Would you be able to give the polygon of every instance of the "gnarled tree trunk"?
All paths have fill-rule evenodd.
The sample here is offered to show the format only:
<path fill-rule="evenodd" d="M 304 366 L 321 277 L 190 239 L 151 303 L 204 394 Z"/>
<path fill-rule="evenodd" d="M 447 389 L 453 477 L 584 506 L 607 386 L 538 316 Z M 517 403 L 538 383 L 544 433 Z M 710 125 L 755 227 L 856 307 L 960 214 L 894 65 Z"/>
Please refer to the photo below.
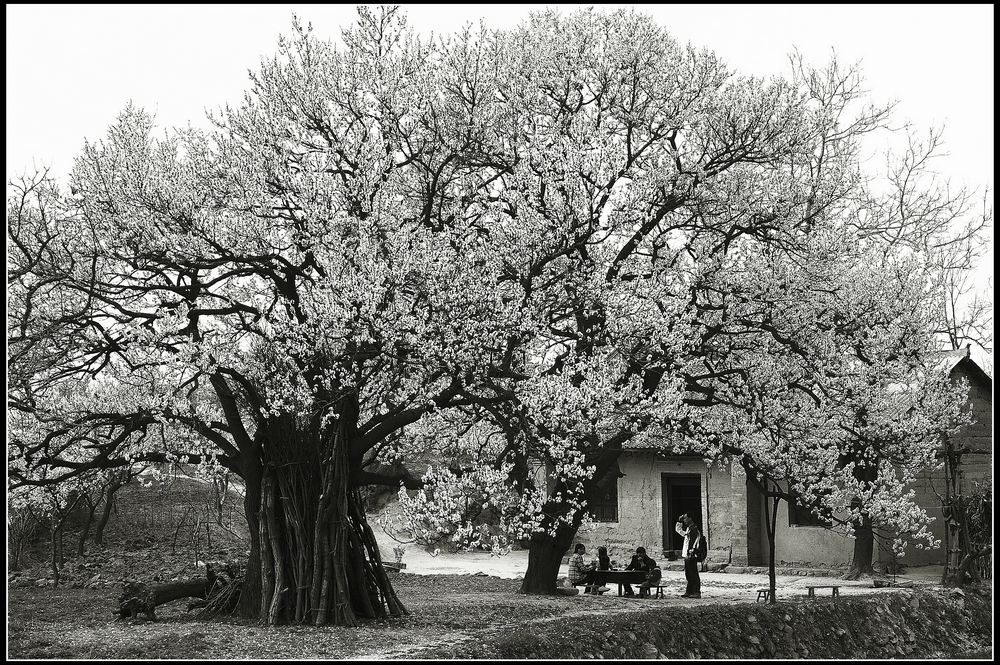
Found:
<path fill-rule="evenodd" d="M 534 534 L 529 542 L 528 565 L 521 588 L 521 593 L 528 594 L 555 594 L 559 568 L 563 557 L 567 552 L 575 537 L 578 529 L 574 526 L 560 524 L 557 528 L 555 537 L 545 534 Z"/>
<path fill-rule="evenodd" d="M 871 576 L 875 573 L 873 565 L 874 537 L 871 518 L 865 513 L 854 525 L 854 547 L 851 567 L 846 579 L 858 579 L 864 576 Z"/>
<path fill-rule="evenodd" d="M 263 462 L 258 470 L 246 467 L 248 525 L 251 536 L 251 549 L 247 572 L 248 587 L 240 601 L 240 612 L 245 616 L 255 616 L 268 624 L 303 623 L 355 626 L 363 618 L 379 619 L 407 614 L 391 585 L 382 562 L 374 534 L 367 523 L 357 487 L 352 483 L 352 474 L 361 470 L 358 462 L 350 458 L 350 443 L 355 432 L 356 417 L 348 411 L 325 441 L 313 436 L 290 417 L 273 418 L 259 438 Z M 249 490 L 256 480 L 256 491 Z"/>
<path fill-rule="evenodd" d="M 203 599 L 207 596 L 210 584 L 208 578 L 199 580 L 190 580 L 158 585 L 151 587 L 145 584 L 132 582 L 126 584 L 119 601 L 119 606 L 116 612 L 119 618 L 134 618 L 140 613 L 145 614 L 150 620 L 156 620 L 155 609 L 157 605 L 165 604 L 181 598 L 191 597 Z"/>
<path fill-rule="evenodd" d="M 570 510 L 574 511 L 573 518 L 570 523 L 561 522 L 556 526 L 555 535 L 541 534 L 534 534 L 529 541 L 528 567 L 521 587 L 521 593 L 530 594 L 555 594 L 558 577 L 558 571 L 562 560 L 573 543 L 585 515 L 584 511 L 572 507 L 561 500 L 553 498 L 568 490 L 564 484 L 558 482 L 550 491 L 550 500 L 546 510 L 549 514 L 560 514 Z M 618 476 L 616 463 L 621 450 L 603 449 L 588 461 L 595 464 L 596 469 L 593 476 L 583 481 L 583 490 L 588 503 L 595 501 L 603 492 L 605 482 L 617 483 Z M 613 467 L 617 473 L 607 475 Z M 527 474 L 526 465 L 521 472 Z"/>

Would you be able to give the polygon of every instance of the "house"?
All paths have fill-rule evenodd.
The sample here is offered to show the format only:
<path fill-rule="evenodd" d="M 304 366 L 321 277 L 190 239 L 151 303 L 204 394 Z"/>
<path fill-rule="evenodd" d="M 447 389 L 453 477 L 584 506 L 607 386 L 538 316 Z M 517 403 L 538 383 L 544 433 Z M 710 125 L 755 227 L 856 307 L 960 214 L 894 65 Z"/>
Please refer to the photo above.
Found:
<path fill-rule="evenodd" d="M 641 544 L 653 555 L 669 558 L 671 551 L 679 551 L 683 540 L 673 529 L 680 513 L 698 514 L 710 547 L 708 561 L 741 566 L 765 566 L 768 554 L 763 496 L 747 481 L 740 468 L 707 464 L 702 457 L 671 455 L 649 448 L 626 448 L 619 458 L 616 483 L 607 482 L 608 491 L 601 503 L 590 506 L 596 518 L 594 528 L 580 531 L 579 539 L 591 548 L 606 544 L 619 558 Z M 775 535 L 777 560 L 800 566 L 849 567 L 853 554 L 854 540 L 825 527 L 809 510 L 797 510 L 784 501 L 780 502 Z M 970 358 L 968 348 L 942 355 L 953 380 L 966 378 L 975 422 L 952 436 L 970 449 L 963 461 L 963 485 L 992 476 L 992 379 Z M 943 539 L 944 527 L 937 491 L 943 493 L 943 470 L 926 471 L 916 482 L 917 501 L 935 519 L 930 526 L 936 537 Z M 944 563 L 944 549 L 920 549 L 910 546 L 902 563 L 916 565 Z M 874 555 L 875 560 L 888 561 L 890 554 L 882 550 Z"/>

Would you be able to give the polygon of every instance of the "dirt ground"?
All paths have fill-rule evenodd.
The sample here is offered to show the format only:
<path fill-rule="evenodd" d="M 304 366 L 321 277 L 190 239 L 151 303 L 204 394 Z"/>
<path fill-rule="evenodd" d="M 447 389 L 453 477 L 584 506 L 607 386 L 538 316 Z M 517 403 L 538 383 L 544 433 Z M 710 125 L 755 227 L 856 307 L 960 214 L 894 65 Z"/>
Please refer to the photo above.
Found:
<path fill-rule="evenodd" d="M 407 569 L 394 578 L 398 593 L 411 615 L 358 628 L 300 627 L 267 628 L 231 620 L 200 621 L 186 613 L 186 599 L 156 609 L 159 621 L 117 622 L 113 616 L 122 579 L 134 577 L 148 581 L 181 579 L 205 573 L 201 559 L 227 559 L 240 553 L 239 541 L 215 537 L 211 553 L 192 551 L 155 538 L 127 540 L 111 530 L 113 545 L 69 562 L 64 572 L 64 587 L 36 586 L 49 576 L 43 547 L 25 570 L 8 576 L 8 656 L 14 658 L 197 658 L 201 659 L 296 658 L 385 659 L 443 653 L 453 644 L 576 615 L 603 615 L 632 612 L 660 605 L 691 607 L 716 603 L 754 603 L 757 588 L 767 585 L 766 575 L 703 573 L 703 597 L 700 601 L 679 598 L 684 589 L 683 572 L 663 571 L 668 585 L 664 599 L 619 598 L 614 590 L 600 597 L 582 595 L 549 597 L 519 595 L 520 578 L 527 567 L 527 551 L 515 551 L 502 557 L 483 552 L 433 554 L 410 544 L 402 556 Z M 807 584 L 841 584 L 843 595 L 895 592 L 890 589 L 873 589 L 870 582 L 848 582 L 832 578 L 778 576 L 778 599 L 805 597 Z M 941 570 L 914 570 L 906 576 L 920 584 L 934 584 Z M 392 561 L 395 541 L 375 530 L 384 559 Z"/>
<path fill-rule="evenodd" d="M 517 593 L 519 580 L 480 575 L 434 575 L 400 574 L 395 582 L 399 595 L 411 613 L 408 617 L 356 628 L 314 627 L 267 628 L 230 621 L 198 621 L 186 614 L 184 599 L 157 609 L 159 621 L 116 622 L 112 615 L 119 589 L 16 588 L 9 590 L 8 629 L 8 655 L 13 658 L 186 658 L 241 659 L 268 656 L 278 658 L 349 658 L 388 659 L 448 646 L 478 634 L 578 614 L 607 614 L 647 609 L 654 605 L 696 606 L 707 603 L 753 603 L 762 576 L 703 574 L 703 597 L 700 601 L 680 598 L 683 588 L 683 574 L 667 571 L 666 578 L 671 584 L 664 599 L 619 598 L 614 591 L 599 597 L 583 595 L 556 597 L 523 596 Z M 873 589 L 869 584 L 841 582 L 844 595 L 895 592 L 891 589 Z M 778 597 L 805 595 L 805 581 L 782 580 Z M 809 578 L 808 583 L 821 583 L 819 578 Z"/>

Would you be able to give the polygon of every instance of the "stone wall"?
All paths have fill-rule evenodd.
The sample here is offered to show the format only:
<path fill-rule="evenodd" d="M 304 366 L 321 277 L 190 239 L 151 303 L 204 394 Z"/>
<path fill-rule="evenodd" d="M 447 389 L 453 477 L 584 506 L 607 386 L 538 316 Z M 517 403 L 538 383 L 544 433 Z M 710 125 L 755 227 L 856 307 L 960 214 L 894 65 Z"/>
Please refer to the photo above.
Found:
<path fill-rule="evenodd" d="M 664 456 L 652 450 L 626 450 L 618 460 L 622 477 L 618 479 L 618 523 L 600 523 L 580 531 L 578 541 L 586 544 L 591 555 L 600 544 L 607 546 L 612 557 L 620 563 L 642 545 L 655 560 L 663 557 L 663 502 L 661 473 L 699 474 L 701 480 L 702 524 L 709 543 L 709 563 L 731 563 L 735 566 L 767 565 L 767 538 L 763 520 L 763 503 L 752 488 L 748 489 L 745 478 L 740 469 L 708 465 L 698 457 Z M 776 561 L 777 565 L 848 567 L 853 555 L 854 541 L 839 531 L 817 526 L 790 525 L 787 502 L 780 502 L 776 526 Z M 967 455 L 963 463 L 962 487 L 969 488 L 973 482 L 992 477 L 992 433 L 991 384 L 962 361 L 952 375 L 969 379 L 969 397 L 975 422 L 954 435 L 964 445 L 978 452 Z M 933 469 L 921 474 L 915 488 L 917 501 L 935 520 L 929 525 L 936 538 L 942 539 L 944 527 L 937 492 L 943 491 L 943 470 Z M 911 565 L 941 564 L 944 560 L 943 548 L 918 548 L 912 543 L 900 563 Z M 874 559 L 887 563 L 891 560 L 889 543 L 874 552 Z"/>
<path fill-rule="evenodd" d="M 974 421 L 952 436 L 953 442 L 959 446 L 966 447 L 973 451 L 963 457 L 960 484 L 962 492 L 972 490 L 974 483 L 992 479 L 992 408 L 991 383 L 984 379 L 982 374 L 969 367 L 968 361 L 963 361 L 956 366 L 952 373 L 954 379 L 965 378 L 969 383 L 969 403 Z M 915 487 L 916 500 L 933 519 L 928 528 L 937 539 L 943 541 L 945 528 L 940 502 L 939 494 L 944 494 L 944 468 L 939 468 L 926 471 L 920 475 Z M 907 547 L 905 556 L 899 562 L 910 565 L 944 564 L 946 556 L 943 546 L 935 548 L 919 548 L 911 542 Z M 882 551 L 879 560 L 886 561 L 890 558 Z"/>
<path fill-rule="evenodd" d="M 625 451 L 619 459 L 619 468 L 623 476 L 618 479 L 618 523 L 597 523 L 579 532 L 578 541 L 587 545 L 589 553 L 593 554 L 597 546 L 607 546 L 611 556 L 621 563 L 639 546 L 645 547 L 650 556 L 658 560 L 663 556 L 662 492 L 661 473 L 699 474 L 701 481 L 702 524 L 710 547 L 709 560 L 728 562 L 735 535 L 734 522 L 738 523 L 745 539 L 745 526 L 738 516 L 745 512 L 745 495 L 734 504 L 733 478 L 727 469 L 709 466 L 699 458 L 666 458 L 650 450 Z"/>
<path fill-rule="evenodd" d="M 964 591 L 893 591 L 845 598 L 792 601 L 773 604 L 719 603 L 696 606 L 663 606 L 629 612 L 552 617 L 506 628 L 491 635 L 478 634 L 450 645 L 432 648 L 419 657 L 495 659 L 703 659 L 796 659 L 819 658 L 833 659 L 990 657 L 992 616 L 990 590 Z"/>

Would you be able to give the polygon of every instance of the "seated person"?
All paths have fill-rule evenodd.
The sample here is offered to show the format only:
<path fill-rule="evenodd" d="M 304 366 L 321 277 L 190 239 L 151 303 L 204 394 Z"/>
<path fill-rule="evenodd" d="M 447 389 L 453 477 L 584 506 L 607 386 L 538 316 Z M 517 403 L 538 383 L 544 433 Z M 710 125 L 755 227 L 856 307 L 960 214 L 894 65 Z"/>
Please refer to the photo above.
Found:
<path fill-rule="evenodd" d="M 601 546 L 597 548 L 598 556 L 598 563 L 597 570 L 602 571 L 611 570 L 611 561 L 605 546 Z"/>
<path fill-rule="evenodd" d="M 585 592 L 589 592 L 593 576 L 593 564 L 585 564 L 583 556 L 586 552 L 585 547 L 582 543 L 577 543 L 574 549 L 574 554 L 570 557 L 568 565 L 568 581 L 573 586 L 577 586 L 583 584 L 587 584 Z"/>
<path fill-rule="evenodd" d="M 662 576 L 661 570 L 658 566 L 654 566 L 649 572 L 646 579 L 639 587 L 639 593 L 638 597 L 650 597 L 650 589 L 658 586 Z"/>
<path fill-rule="evenodd" d="M 585 585 L 585 593 L 599 594 L 608 590 L 607 586 L 599 589 L 600 583 L 596 578 L 596 569 L 601 564 L 599 555 L 598 562 L 588 564 L 584 562 L 585 547 L 582 543 L 578 543 L 574 548 L 574 552 L 569 561 L 568 578 L 571 585 L 576 586 L 581 584 Z"/>
<path fill-rule="evenodd" d="M 649 571 L 656 567 L 656 562 L 646 555 L 646 549 L 640 546 L 636 548 L 636 553 L 632 558 L 625 570 L 630 570 Z M 624 595 L 629 596 L 635 595 L 629 583 L 624 583 Z"/>
<path fill-rule="evenodd" d="M 605 546 L 600 546 L 597 551 L 598 553 L 596 572 L 594 574 L 594 584 L 598 586 L 597 593 L 601 594 L 610 590 L 606 585 L 607 578 L 600 572 L 611 570 L 611 561 Z"/>

